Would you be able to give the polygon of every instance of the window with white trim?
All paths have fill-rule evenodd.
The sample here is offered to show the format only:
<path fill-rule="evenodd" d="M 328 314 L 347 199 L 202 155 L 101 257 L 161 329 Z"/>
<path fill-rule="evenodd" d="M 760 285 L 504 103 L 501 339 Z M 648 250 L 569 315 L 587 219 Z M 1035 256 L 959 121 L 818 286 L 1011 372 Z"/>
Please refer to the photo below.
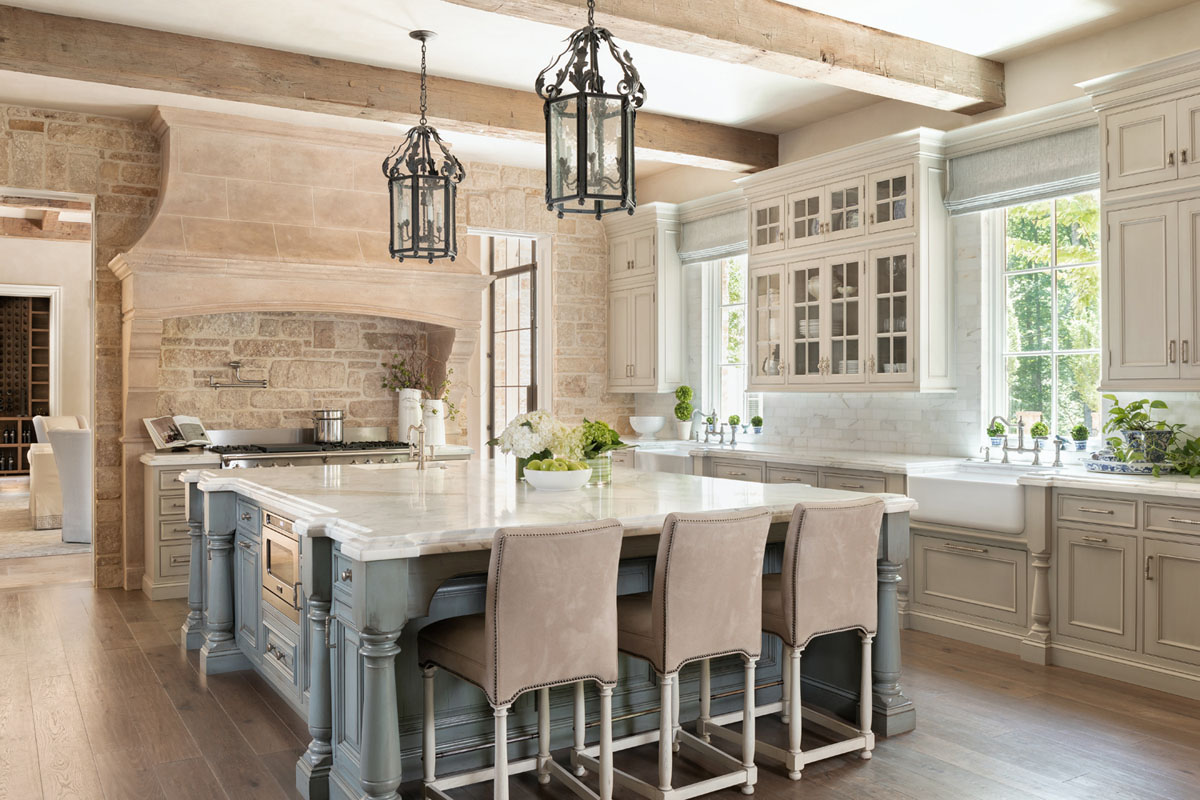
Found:
<path fill-rule="evenodd" d="M 995 409 L 1014 424 L 1023 419 L 1027 430 L 1038 420 L 1048 424 L 1051 435 L 1061 434 L 1070 438 L 1071 429 L 1082 422 L 1095 432 L 1100 419 L 1100 221 L 1098 192 L 1089 192 L 1010 207 L 996 212 L 1000 228 L 996 294 L 998 301 L 994 369 Z"/>
<path fill-rule="evenodd" d="M 709 262 L 710 272 L 713 277 L 715 306 L 710 318 L 712 323 L 710 385 L 707 397 L 712 399 L 703 411 L 716 410 L 718 420 L 724 422 L 732 415 L 738 415 L 743 423 L 749 424 L 751 416 L 761 414 L 761 394 L 747 392 L 747 256 L 737 255 Z"/>

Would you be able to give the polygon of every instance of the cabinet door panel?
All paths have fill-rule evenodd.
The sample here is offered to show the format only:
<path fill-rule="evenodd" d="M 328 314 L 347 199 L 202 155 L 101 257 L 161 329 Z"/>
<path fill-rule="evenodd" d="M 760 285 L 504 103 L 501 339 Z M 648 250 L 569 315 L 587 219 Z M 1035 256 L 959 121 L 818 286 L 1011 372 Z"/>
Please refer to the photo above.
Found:
<path fill-rule="evenodd" d="M 1104 291 L 1106 337 L 1110 355 L 1107 375 L 1113 379 L 1175 378 L 1179 375 L 1178 355 L 1172 343 L 1177 340 L 1179 278 L 1178 274 L 1177 207 L 1176 203 L 1162 203 L 1109 213 L 1107 217 L 1111 246 L 1106 255 L 1107 282 Z"/>
<path fill-rule="evenodd" d="M 753 270 L 750 277 L 751 292 L 749 306 L 750 375 L 749 383 L 755 386 L 783 384 L 785 378 L 784 361 L 784 335 L 786 316 L 784 312 L 785 274 L 783 267 L 772 267 Z"/>
<path fill-rule="evenodd" d="M 864 235 L 866 224 L 864 178 L 858 177 L 830 184 L 825 187 L 826 213 L 826 240 L 834 240 Z"/>
<path fill-rule="evenodd" d="M 824 381 L 824 360 L 826 356 L 824 319 L 826 303 L 821 299 L 828 296 L 829 288 L 824 261 L 814 261 L 789 265 L 788 290 L 788 337 L 789 347 L 785 356 L 787 381 L 794 384 L 819 383 Z"/>
<path fill-rule="evenodd" d="M 1200 665 L 1200 615 L 1196 611 L 1197 588 L 1200 584 L 1200 545 L 1144 539 L 1145 626 L 1142 650 L 1149 654 Z"/>
<path fill-rule="evenodd" d="M 632 240 L 631 254 L 632 266 L 628 276 L 632 278 L 639 277 L 649 277 L 653 275 L 656 264 L 656 234 L 653 230 L 645 233 L 635 235 Z"/>
<path fill-rule="evenodd" d="M 613 239 L 610 244 L 610 276 L 616 279 L 628 277 L 632 266 L 632 239 L 628 237 L 619 237 Z"/>
<path fill-rule="evenodd" d="M 885 231 L 913 227 L 914 204 L 913 167 L 908 165 L 892 170 L 871 174 L 867 181 L 867 191 L 869 195 L 868 214 L 868 233 L 876 233 Z"/>
<path fill-rule="evenodd" d="M 866 329 L 863 305 L 866 281 L 865 254 L 856 253 L 827 260 L 828 287 L 828 321 L 827 325 L 828 357 L 825 379 L 827 383 L 863 383 L 866 379 Z"/>
<path fill-rule="evenodd" d="M 1136 648 L 1137 537 L 1133 536 L 1083 530 L 1059 529 L 1057 536 L 1057 629 L 1059 634 L 1131 650 Z"/>
<path fill-rule="evenodd" d="M 789 194 L 787 199 L 788 233 L 788 247 L 795 247 L 818 243 L 824 240 L 824 230 L 823 187 L 817 187 L 812 189 Z"/>
<path fill-rule="evenodd" d="M 785 198 L 779 197 L 753 204 L 750 215 L 750 252 L 754 254 L 766 253 L 782 249 L 785 245 L 784 235 L 786 231 L 784 217 Z"/>
<path fill-rule="evenodd" d="M 1179 148 L 1178 173 L 1179 178 L 1200 176 L 1200 95 L 1178 100 L 1177 113 L 1178 128 L 1177 143 Z"/>
<path fill-rule="evenodd" d="M 656 380 L 656 293 L 654 287 L 643 287 L 631 290 L 630 305 L 630 314 L 631 320 L 629 344 L 631 366 L 629 386 L 639 388 L 653 388 Z"/>
<path fill-rule="evenodd" d="M 1175 100 L 1113 114 L 1108 117 L 1106 129 L 1107 151 L 1107 188 L 1113 190 L 1173 179 L 1177 176 L 1175 152 L 1177 131 Z"/>
<path fill-rule="evenodd" d="M 1179 300 L 1180 372 L 1182 378 L 1200 379 L 1200 208 L 1200 198 L 1179 203 L 1179 254 L 1178 263 L 1179 285 Z"/>
<path fill-rule="evenodd" d="M 913 534 L 912 583 L 910 591 L 913 602 L 1021 626 L 1026 625 L 1026 551 L 979 545 Z"/>
<path fill-rule="evenodd" d="M 631 324 L 631 290 L 610 291 L 609 302 L 608 329 L 609 347 L 608 345 L 609 385 L 628 386 L 630 379 L 630 367 L 632 363 L 629 336 Z"/>
<path fill-rule="evenodd" d="M 261 642 L 261 585 L 259 545 L 256 541 L 239 534 L 235 538 L 234 568 L 237 599 L 235 606 L 235 637 L 241 648 L 248 655 L 257 659 Z"/>
<path fill-rule="evenodd" d="M 913 267 L 913 246 L 905 245 L 895 248 L 872 251 L 867 261 L 867 301 L 865 309 L 869 332 L 867 362 L 868 380 L 872 383 L 912 383 L 915 379 L 914 361 L 915 295 Z"/>

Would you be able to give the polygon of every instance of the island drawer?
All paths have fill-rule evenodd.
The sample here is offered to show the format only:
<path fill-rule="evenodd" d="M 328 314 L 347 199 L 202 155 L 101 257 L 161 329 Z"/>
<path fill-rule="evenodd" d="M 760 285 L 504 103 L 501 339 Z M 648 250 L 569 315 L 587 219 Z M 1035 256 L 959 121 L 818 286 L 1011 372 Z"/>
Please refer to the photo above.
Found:
<path fill-rule="evenodd" d="M 1200 534 L 1200 508 L 1147 502 L 1144 505 L 1144 526 L 1147 531 L 1165 532 L 1196 536 Z"/>
<path fill-rule="evenodd" d="M 1060 521 L 1085 522 L 1116 527 L 1132 528 L 1136 527 L 1136 501 L 1060 494 L 1057 503 L 1057 516 Z"/>
<path fill-rule="evenodd" d="M 344 555 L 339 551 L 334 550 L 334 565 L 333 588 L 343 602 L 349 606 L 352 602 L 352 583 L 353 577 L 352 560 Z"/>
<path fill-rule="evenodd" d="M 1027 553 L 1022 550 L 969 543 L 922 535 L 913 535 L 913 553 L 910 563 L 912 602 L 1020 626 L 1026 625 L 1027 593 Z"/>
<path fill-rule="evenodd" d="M 886 491 L 886 483 L 884 477 L 832 471 L 826 471 L 822 473 L 821 488 L 860 492 L 881 493 Z"/>
<path fill-rule="evenodd" d="M 186 509 L 185 495 L 182 492 L 170 495 L 164 494 L 160 495 L 159 502 L 159 514 L 161 518 L 181 518 L 185 515 Z"/>
<path fill-rule="evenodd" d="M 189 539 L 189 526 L 186 520 L 168 520 L 159 522 L 159 542 L 165 542 L 183 540 Z"/>
<path fill-rule="evenodd" d="M 278 674 L 270 676 L 281 680 L 288 689 L 297 689 L 299 685 L 297 678 L 298 635 L 279 623 L 274 615 L 267 613 L 268 608 L 264 606 L 263 627 L 265 642 L 263 661 L 269 675 L 273 672 Z"/>
<path fill-rule="evenodd" d="M 260 530 L 261 520 L 260 516 L 261 512 L 260 508 L 256 505 L 243 499 L 239 498 L 236 503 L 236 523 L 238 528 L 254 534 L 258 536 Z"/>
<path fill-rule="evenodd" d="M 159 575 L 165 577 L 187 576 L 189 570 L 191 550 L 190 543 L 185 543 L 164 545 L 159 548 Z"/>
<path fill-rule="evenodd" d="M 767 483 L 799 483 L 814 486 L 819 485 L 819 476 L 817 470 L 810 470 L 772 466 L 767 465 Z"/>
<path fill-rule="evenodd" d="M 763 465 L 760 463 L 731 460 L 713 460 L 713 477 L 746 481 L 763 482 Z"/>
<path fill-rule="evenodd" d="M 173 469 L 171 470 L 161 470 L 158 474 L 158 487 L 161 492 L 176 490 L 182 493 L 185 488 L 184 484 L 179 482 L 178 477 L 186 470 L 182 469 Z"/>

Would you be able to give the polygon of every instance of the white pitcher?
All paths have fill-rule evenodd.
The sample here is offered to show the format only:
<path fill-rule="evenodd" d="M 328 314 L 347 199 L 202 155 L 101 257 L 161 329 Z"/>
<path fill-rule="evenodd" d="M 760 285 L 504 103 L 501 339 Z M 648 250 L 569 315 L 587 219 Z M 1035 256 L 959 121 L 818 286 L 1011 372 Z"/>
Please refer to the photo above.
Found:
<path fill-rule="evenodd" d="M 422 415 L 426 429 L 425 439 L 426 445 L 437 446 L 446 445 L 445 409 L 443 400 L 426 399 L 421 401 Z"/>
<path fill-rule="evenodd" d="M 420 425 L 422 420 L 421 391 L 414 388 L 398 389 L 398 440 L 407 442 L 409 438 L 408 430 L 410 425 Z"/>

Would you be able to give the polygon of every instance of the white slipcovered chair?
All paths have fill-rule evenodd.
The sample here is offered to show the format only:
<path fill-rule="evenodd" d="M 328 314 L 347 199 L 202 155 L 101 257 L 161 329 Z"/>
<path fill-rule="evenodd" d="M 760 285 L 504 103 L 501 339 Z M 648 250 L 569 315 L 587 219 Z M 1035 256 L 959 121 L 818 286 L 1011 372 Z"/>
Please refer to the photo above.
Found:
<path fill-rule="evenodd" d="M 63 527 L 63 541 L 87 543 L 92 539 L 92 434 L 83 416 L 65 416 L 49 417 L 37 416 L 32 419 L 38 443 L 30 447 L 30 510 L 35 529 Z M 59 453 L 59 444 L 65 449 Z"/>

